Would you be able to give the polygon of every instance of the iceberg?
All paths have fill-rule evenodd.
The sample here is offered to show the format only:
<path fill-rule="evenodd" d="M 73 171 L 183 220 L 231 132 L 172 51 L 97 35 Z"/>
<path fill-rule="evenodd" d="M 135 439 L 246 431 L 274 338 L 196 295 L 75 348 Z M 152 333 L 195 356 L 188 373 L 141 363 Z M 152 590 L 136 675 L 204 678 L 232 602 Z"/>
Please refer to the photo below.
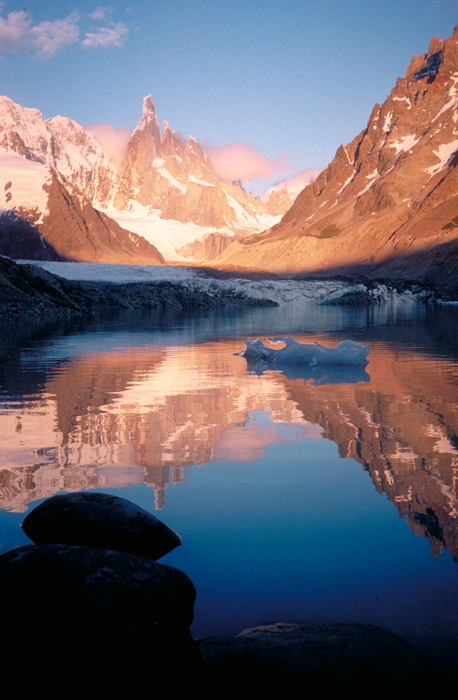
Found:
<path fill-rule="evenodd" d="M 255 340 L 249 339 L 246 342 L 247 349 L 235 354 L 241 356 L 248 360 L 261 360 L 273 367 L 285 364 L 307 364 L 312 366 L 324 364 L 337 365 L 366 365 L 368 362 L 367 358 L 370 352 L 370 344 L 361 344 L 352 340 L 344 340 L 331 349 L 316 342 L 312 344 L 302 344 L 289 337 L 278 337 L 269 339 L 272 343 L 285 344 L 283 348 L 277 350 L 264 345 L 259 338 Z"/>

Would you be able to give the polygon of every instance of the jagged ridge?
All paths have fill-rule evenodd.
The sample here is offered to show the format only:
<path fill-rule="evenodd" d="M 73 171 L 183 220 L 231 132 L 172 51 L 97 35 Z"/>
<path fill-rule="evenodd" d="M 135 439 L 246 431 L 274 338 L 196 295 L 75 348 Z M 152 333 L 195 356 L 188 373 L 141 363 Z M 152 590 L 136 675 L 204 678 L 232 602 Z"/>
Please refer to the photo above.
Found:
<path fill-rule="evenodd" d="M 333 160 L 314 182 L 303 190 L 279 224 L 262 237 L 234 243 L 214 263 L 285 272 L 319 273 L 356 272 L 372 275 L 420 277 L 427 281 L 433 281 L 443 275 L 442 267 L 453 272 L 454 284 L 458 285 L 458 186 L 456 166 L 458 161 L 458 27 L 453 36 L 444 41 L 433 37 L 427 55 L 414 57 L 404 78 L 398 78 L 396 85 L 383 105 L 375 104 L 366 128 L 349 145 L 339 147 Z"/>

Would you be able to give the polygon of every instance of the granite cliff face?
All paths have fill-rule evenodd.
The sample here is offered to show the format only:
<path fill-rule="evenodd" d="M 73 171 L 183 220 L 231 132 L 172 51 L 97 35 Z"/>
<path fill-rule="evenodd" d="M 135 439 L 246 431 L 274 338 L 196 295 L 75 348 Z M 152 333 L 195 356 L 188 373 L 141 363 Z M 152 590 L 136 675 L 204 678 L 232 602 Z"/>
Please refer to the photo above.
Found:
<path fill-rule="evenodd" d="M 16 259 L 65 260 L 106 263 L 163 264 L 164 259 L 157 249 L 143 238 L 122 228 L 110 217 L 94 208 L 87 196 L 55 169 L 49 169 L 37 161 L 22 158 L 15 154 L 4 153 L 0 155 L 0 189 L 3 195 L 0 214 L 0 254 Z"/>
<path fill-rule="evenodd" d="M 273 224 L 287 211 L 293 200 L 286 190 L 272 192 L 265 201 L 257 200 L 251 193 L 247 194 L 240 183 L 229 183 L 218 179 L 204 150 L 191 135 L 186 142 L 164 122 L 161 134 L 152 98 L 144 98 L 143 114 L 129 141 L 125 155 L 120 165 L 111 160 L 95 137 L 74 121 L 60 116 L 45 120 L 38 110 L 25 108 L 4 97 L 0 97 L 0 157 L 2 162 L 14 155 L 40 166 L 34 173 L 39 180 L 52 170 L 69 193 L 69 198 L 84 197 L 89 205 L 120 221 L 126 229 L 148 235 L 153 220 L 161 238 L 164 234 L 160 219 L 191 225 L 185 238 L 178 247 L 183 257 L 206 260 L 216 256 L 223 249 L 223 245 L 211 246 L 198 242 L 194 249 L 193 242 L 208 233 L 223 237 L 256 233 Z M 20 215 L 46 243 L 47 237 L 35 225 L 44 212 L 23 198 Z M 74 246 L 85 251 L 84 234 L 79 246 L 74 239 L 78 229 L 72 228 L 69 234 L 74 242 L 69 249 L 63 242 L 59 247 L 59 255 L 71 259 L 82 259 L 73 257 Z M 109 262 L 133 262 L 131 256 L 123 257 L 121 251 L 115 251 Z M 62 206 L 57 216 L 52 206 L 47 211 L 47 217 L 62 222 Z M 20 214 L 17 207 L 6 198 L 4 209 Z M 89 258 L 83 253 L 83 260 L 106 262 L 97 252 Z M 32 245 L 26 257 L 34 257 L 37 246 Z M 143 222 L 137 228 L 133 219 L 140 216 Z M 12 252 L 17 246 L 11 240 L 7 246 Z M 73 219 L 73 213 L 67 212 L 65 219 Z M 155 235 L 147 237 L 154 245 Z M 11 178 L 2 183 L 5 188 Z M 34 170 L 29 168 L 28 179 Z M 68 240 L 67 230 L 62 237 Z M 19 170 L 25 170 L 15 161 Z M 23 241 L 22 250 L 27 250 Z"/>
<path fill-rule="evenodd" d="M 366 128 L 349 144 L 339 147 L 333 160 L 314 182 L 304 189 L 279 224 L 259 238 L 233 244 L 219 259 L 218 263 L 282 272 L 329 273 L 357 271 L 376 276 L 419 277 L 432 281 L 441 275 L 444 261 L 457 279 L 458 244 L 458 35 L 458 27 L 453 36 L 444 41 L 433 37 L 428 54 L 414 57 L 404 78 L 398 78 L 396 85 L 383 105 L 375 104 Z"/>
<path fill-rule="evenodd" d="M 120 172 L 120 181 L 113 199 L 114 206 L 121 210 L 131 207 L 134 202 L 159 211 L 162 219 L 172 219 L 183 223 L 192 222 L 200 226 L 258 231 L 263 217 L 280 215 L 291 206 L 292 200 L 285 190 L 281 198 L 274 192 L 265 204 L 246 193 L 239 183 L 230 183 L 217 179 L 210 161 L 200 144 L 191 135 L 186 142 L 164 122 L 161 135 L 155 109 L 151 97 L 144 98 L 142 117 L 132 135 Z"/>

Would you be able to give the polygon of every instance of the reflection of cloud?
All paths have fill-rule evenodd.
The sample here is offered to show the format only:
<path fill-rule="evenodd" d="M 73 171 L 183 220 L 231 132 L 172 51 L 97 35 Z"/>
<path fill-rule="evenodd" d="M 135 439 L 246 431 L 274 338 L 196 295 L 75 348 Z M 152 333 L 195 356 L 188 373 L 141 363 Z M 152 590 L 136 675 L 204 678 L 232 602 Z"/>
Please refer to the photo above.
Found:
<path fill-rule="evenodd" d="M 91 133 L 101 145 L 107 155 L 117 167 L 120 165 L 126 152 L 132 131 L 124 128 L 119 129 L 107 122 L 100 124 L 91 124 L 84 126 L 85 130 Z"/>
<path fill-rule="evenodd" d="M 269 179 L 277 175 L 285 175 L 293 171 L 293 166 L 288 155 L 283 155 L 271 161 L 250 145 L 242 142 L 235 142 L 222 147 L 214 146 L 207 140 L 203 146 L 212 163 L 215 173 L 218 177 L 228 181 L 244 180 L 249 181 L 261 178 Z"/>
<path fill-rule="evenodd" d="M 278 425 L 274 424 L 258 425 L 251 423 L 245 426 L 222 431 L 219 436 L 219 441 L 213 450 L 212 457 L 212 462 L 219 462 L 230 461 L 240 463 L 252 463 L 264 457 L 268 446 L 280 443 L 294 442 L 299 439 L 318 439 L 322 438 L 323 429 L 315 424 L 304 422 L 303 418 L 299 425 L 289 424 L 288 437 L 284 438 L 285 424 Z"/>
<path fill-rule="evenodd" d="M 106 28 L 106 27 L 98 29 L 94 32 L 86 32 L 86 39 L 82 41 L 82 46 L 86 48 L 116 46 L 121 46 L 124 42 L 129 31 L 126 25 L 121 22 L 119 22 L 111 28 Z"/>

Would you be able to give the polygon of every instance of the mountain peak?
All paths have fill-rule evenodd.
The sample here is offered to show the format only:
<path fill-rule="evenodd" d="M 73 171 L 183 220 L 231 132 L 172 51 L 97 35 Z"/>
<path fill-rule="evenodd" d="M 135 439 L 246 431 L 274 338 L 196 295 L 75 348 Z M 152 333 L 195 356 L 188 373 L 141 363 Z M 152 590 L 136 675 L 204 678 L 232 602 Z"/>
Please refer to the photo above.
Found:
<path fill-rule="evenodd" d="M 143 117 L 147 118 L 150 114 L 153 118 L 156 118 L 156 112 L 152 99 L 151 95 L 149 95 L 143 98 Z"/>
<path fill-rule="evenodd" d="M 444 40 L 432 38 L 427 53 L 413 57 L 405 78 L 398 78 L 396 85 L 382 105 L 375 104 L 366 128 L 345 146 L 339 148 L 334 159 L 313 183 L 303 189 L 280 223 L 258 242 L 239 243 L 226 250 L 218 260 L 218 264 L 242 266 L 279 272 L 331 273 L 386 275 L 390 274 L 418 279 L 420 274 L 430 281 L 441 278 L 458 250 L 458 41 L 458 28 L 453 37 Z"/>

